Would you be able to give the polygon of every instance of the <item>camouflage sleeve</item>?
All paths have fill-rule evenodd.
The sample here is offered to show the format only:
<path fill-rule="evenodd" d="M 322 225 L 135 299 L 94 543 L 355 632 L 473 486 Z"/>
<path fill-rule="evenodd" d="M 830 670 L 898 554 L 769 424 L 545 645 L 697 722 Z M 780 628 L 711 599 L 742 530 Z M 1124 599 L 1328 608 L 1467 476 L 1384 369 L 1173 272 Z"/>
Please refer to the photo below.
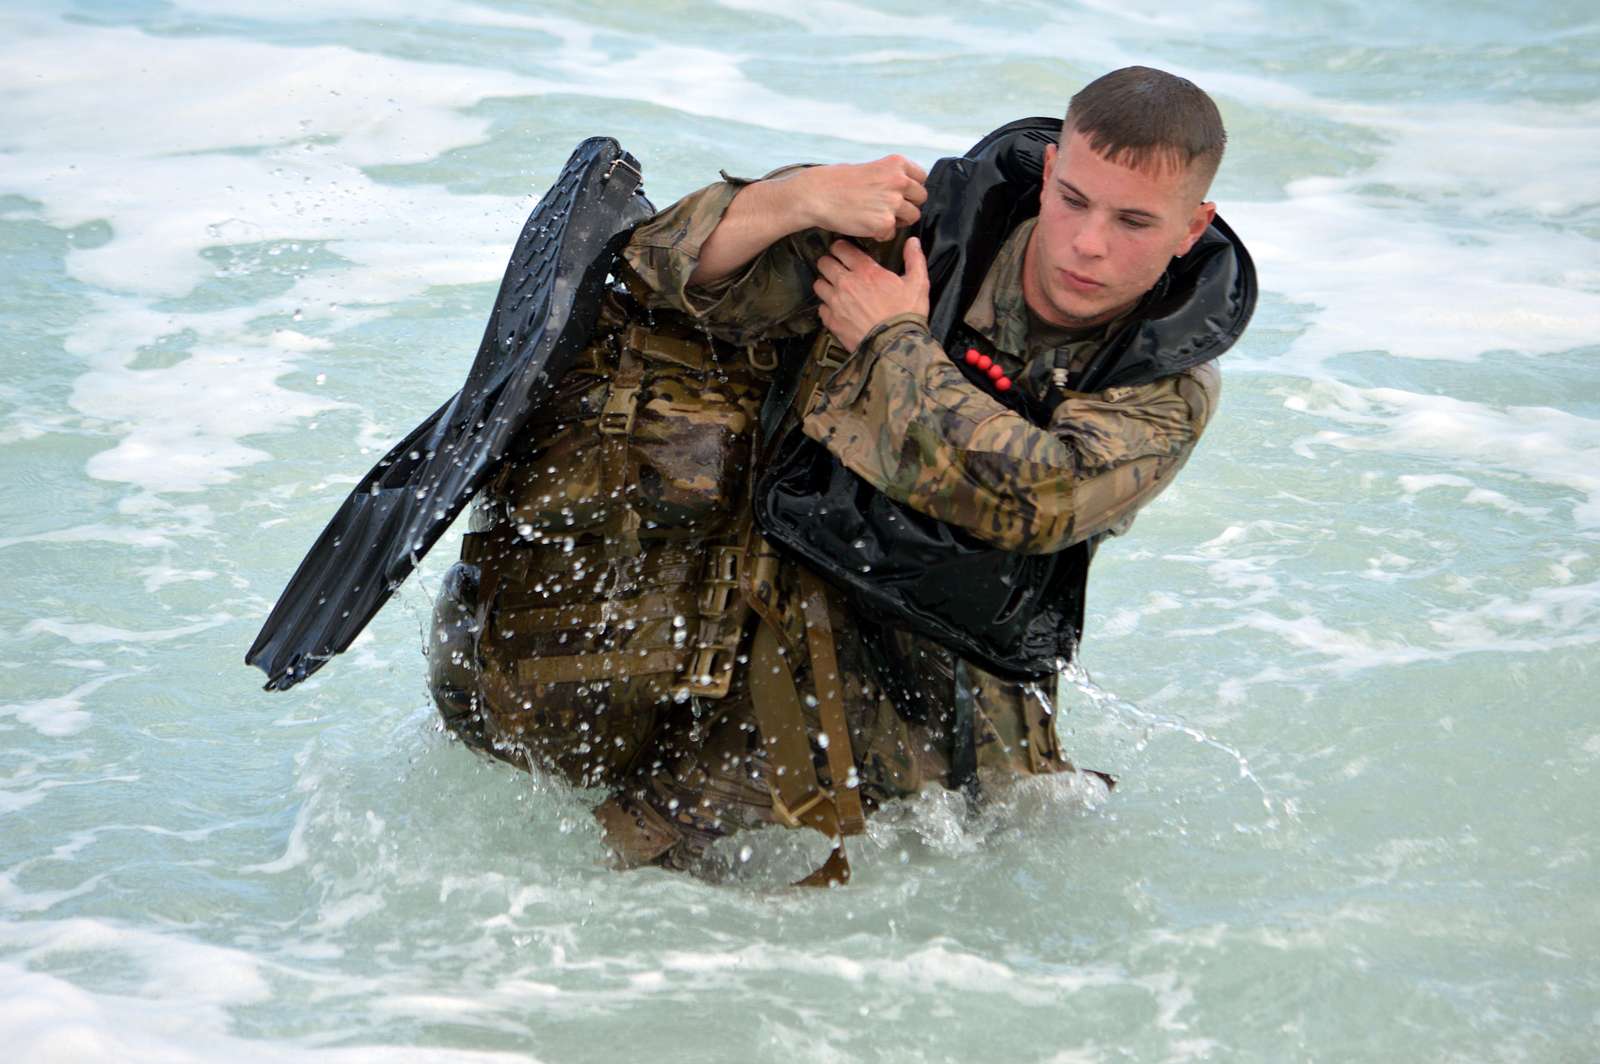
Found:
<path fill-rule="evenodd" d="M 776 339 L 807 334 L 820 328 L 812 286 L 816 277 L 813 265 L 826 250 L 833 234 L 811 229 L 782 239 L 758 256 L 739 273 L 707 286 L 688 285 L 703 246 L 739 190 L 750 181 L 724 176 L 724 180 L 683 198 L 637 229 L 623 251 L 623 259 L 649 293 L 645 301 L 651 306 L 673 308 L 699 319 L 714 336 L 744 345 L 762 337 Z M 764 180 L 779 176 L 791 167 L 769 173 Z"/>
<path fill-rule="evenodd" d="M 1186 460 L 1210 416 L 1220 385 L 1214 365 L 1138 386 L 1070 396 L 1055 410 L 1048 428 L 1039 428 L 970 383 L 918 321 L 901 321 L 880 332 L 816 391 L 802 425 L 808 435 L 825 443 L 846 466 L 883 492 L 919 511 L 958 526 L 997 546 L 1027 553 L 1054 552 L 1103 531 L 1123 531 L 1135 511 L 1164 489 Z"/>

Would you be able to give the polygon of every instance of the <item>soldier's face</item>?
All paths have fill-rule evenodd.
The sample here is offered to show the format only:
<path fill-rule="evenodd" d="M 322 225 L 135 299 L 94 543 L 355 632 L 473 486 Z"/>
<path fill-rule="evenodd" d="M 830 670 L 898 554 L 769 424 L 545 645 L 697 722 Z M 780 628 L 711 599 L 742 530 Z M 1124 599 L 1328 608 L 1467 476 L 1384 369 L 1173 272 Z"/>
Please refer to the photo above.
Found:
<path fill-rule="evenodd" d="M 1046 148 L 1040 216 L 1025 252 L 1023 286 L 1027 305 L 1041 318 L 1059 326 L 1078 327 L 1107 322 L 1133 305 L 1160 277 L 1172 257 L 1186 253 L 1202 235 L 1215 213 L 1214 204 L 1200 201 L 1203 191 L 1188 171 L 1130 169 L 1095 154 L 1082 134 L 1073 133 L 1059 152 L 1054 144 Z"/>

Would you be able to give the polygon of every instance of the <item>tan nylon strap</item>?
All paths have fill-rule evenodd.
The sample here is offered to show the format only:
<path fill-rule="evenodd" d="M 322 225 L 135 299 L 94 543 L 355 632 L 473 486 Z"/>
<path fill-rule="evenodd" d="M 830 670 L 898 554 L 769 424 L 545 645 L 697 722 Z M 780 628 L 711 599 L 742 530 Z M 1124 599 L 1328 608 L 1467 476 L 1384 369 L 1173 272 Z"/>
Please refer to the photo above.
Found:
<path fill-rule="evenodd" d="M 1051 771 L 1056 753 L 1056 744 L 1052 714 L 1039 704 L 1034 704 L 1033 700 L 1025 700 L 1022 710 L 1026 726 L 1027 757 L 1030 771 L 1036 774 Z"/>
<path fill-rule="evenodd" d="M 790 618 L 782 607 L 779 585 L 779 575 L 783 562 L 773 545 L 760 534 L 758 530 L 752 530 L 741 572 L 741 588 L 745 601 L 760 618 L 774 628 L 781 647 L 796 661 L 801 660 L 806 650 L 800 641 L 803 637 L 803 625 L 794 625 L 795 631 L 790 631 Z"/>
<path fill-rule="evenodd" d="M 623 348 L 655 360 L 672 363 L 695 371 L 704 372 L 712 360 L 712 354 L 708 342 L 702 341 L 698 342 L 651 331 L 647 326 L 637 324 L 628 327 L 623 334 Z"/>
<path fill-rule="evenodd" d="M 661 649 L 642 653 L 625 651 L 586 655 L 566 655 L 519 659 L 516 664 L 516 674 L 519 682 L 532 684 L 577 683 L 655 674 L 675 674 L 684 657 L 683 650 Z"/>
<path fill-rule="evenodd" d="M 778 640 L 770 624 L 759 624 L 751 644 L 749 682 L 751 699 L 763 743 L 768 749 L 775 811 L 780 821 L 790 827 L 803 826 L 802 818 L 827 797 L 820 787 L 814 770 L 801 701 L 786 658 L 780 653 Z"/>
<path fill-rule="evenodd" d="M 621 616 L 633 621 L 641 621 L 686 614 L 692 611 L 694 600 L 688 591 L 676 593 L 651 593 L 629 598 L 556 607 L 522 608 L 509 601 L 501 602 L 501 615 L 514 614 L 515 623 L 534 631 L 548 631 L 571 627 L 594 627 Z M 509 632 L 513 630 L 508 623 L 500 626 Z"/>
<path fill-rule="evenodd" d="M 865 831 L 865 819 L 856 776 L 843 695 L 844 678 L 840 674 L 824 585 L 809 570 L 800 570 L 802 601 L 813 682 L 823 734 L 827 739 L 826 752 L 841 832 L 847 836 Z"/>
<path fill-rule="evenodd" d="M 750 695 L 763 742 L 770 751 L 769 787 L 774 813 L 779 822 L 791 827 L 811 827 L 833 840 L 834 847 L 825 863 L 794 885 L 801 886 L 823 886 L 847 883 L 851 875 L 835 799 L 821 788 L 811 756 L 804 712 L 787 658 L 780 651 L 779 641 L 772 626 L 764 621 L 757 626 L 750 653 Z"/>
<path fill-rule="evenodd" d="M 602 441 L 602 451 L 600 460 L 602 497 L 616 510 L 606 529 L 606 551 L 613 557 L 636 557 L 641 551 L 639 536 L 640 518 L 628 501 L 628 486 L 632 479 L 631 440 L 643 378 L 643 366 L 624 351 L 618 370 L 610 382 L 598 426 Z"/>
<path fill-rule="evenodd" d="M 822 330 L 813 345 L 790 407 L 791 412 L 797 419 L 803 418 L 813 395 L 825 377 L 829 376 L 844 365 L 849 356 L 827 330 Z"/>

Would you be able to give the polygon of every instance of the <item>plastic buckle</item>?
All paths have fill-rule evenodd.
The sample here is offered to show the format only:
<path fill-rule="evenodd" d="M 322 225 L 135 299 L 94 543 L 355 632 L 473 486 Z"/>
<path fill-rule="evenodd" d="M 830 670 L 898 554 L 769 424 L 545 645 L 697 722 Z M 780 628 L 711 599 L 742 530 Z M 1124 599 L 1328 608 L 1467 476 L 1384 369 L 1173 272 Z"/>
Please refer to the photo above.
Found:
<path fill-rule="evenodd" d="M 689 695 L 711 699 L 725 698 L 731 689 L 734 671 L 731 660 L 733 651 L 725 646 L 713 644 L 697 646 L 690 665 L 687 682 L 679 689 Z"/>
<path fill-rule="evenodd" d="M 748 569 L 747 589 L 752 598 L 767 608 L 771 608 L 775 603 L 780 562 L 779 557 L 770 545 L 763 539 L 759 539 L 751 563 Z"/>
<path fill-rule="evenodd" d="M 849 361 L 850 355 L 835 340 L 830 337 L 819 354 L 817 359 L 820 365 L 828 369 L 837 369 L 842 367 Z M 840 357 L 834 357 L 833 352 L 840 351 Z"/>
<path fill-rule="evenodd" d="M 753 369 L 761 373 L 769 373 L 775 371 L 779 364 L 779 357 L 776 347 L 771 344 L 750 343 L 746 345 L 746 350 L 748 362 Z M 763 351 L 767 352 L 764 357 L 758 357 L 758 352 Z"/>
<path fill-rule="evenodd" d="M 801 818 L 825 800 L 827 796 L 819 790 L 815 791 L 805 800 L 792 809 L 785 805 L 776 787 L 769 781 L 768 785 L 773 813 L 781 824 L 790 828 L 799 828 L 807 825 Z"/>
<path fill-rule="evenodd" d="M 598 427 L 601 434 L 608 435 L 627 435 L 631 433 L 635 417 L 638 386 L 613 386 L 601 412 Z"/>
<path fill-rule="evenodd" d="M 699 610 L 702 617 L 715 618 L 724 615 L 731 605 L 740 582 L 740 574 L 743 556 L 743 548 L 735 546 L 721 546 L 713 549 L 709 555 L 710 574 L 704 581 L 704 587 L 699 598 Z"/>

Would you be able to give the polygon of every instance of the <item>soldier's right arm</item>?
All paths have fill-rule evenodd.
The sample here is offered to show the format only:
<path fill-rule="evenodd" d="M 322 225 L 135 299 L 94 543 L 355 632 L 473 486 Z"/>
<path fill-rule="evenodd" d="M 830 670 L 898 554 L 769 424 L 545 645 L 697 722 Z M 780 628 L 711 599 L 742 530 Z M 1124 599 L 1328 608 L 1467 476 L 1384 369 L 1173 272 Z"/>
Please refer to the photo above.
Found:
<path fill-rule="evenodd" d="M 757 182 L 728 179 L 689 195 L 637 229 L 623 253 L 626 262 L 651 293 L 651 305 L 671 307 L 701 319 L 712 332 L 735 342 L 803 334 L 817 329 L 814 264 L 840 234 L 876 241 L 892 241 L 898 229 L 917 220 L 926 195 L 922 168 L 900 156 L 890 156 L 871 163 L 784 168 Z"/>

